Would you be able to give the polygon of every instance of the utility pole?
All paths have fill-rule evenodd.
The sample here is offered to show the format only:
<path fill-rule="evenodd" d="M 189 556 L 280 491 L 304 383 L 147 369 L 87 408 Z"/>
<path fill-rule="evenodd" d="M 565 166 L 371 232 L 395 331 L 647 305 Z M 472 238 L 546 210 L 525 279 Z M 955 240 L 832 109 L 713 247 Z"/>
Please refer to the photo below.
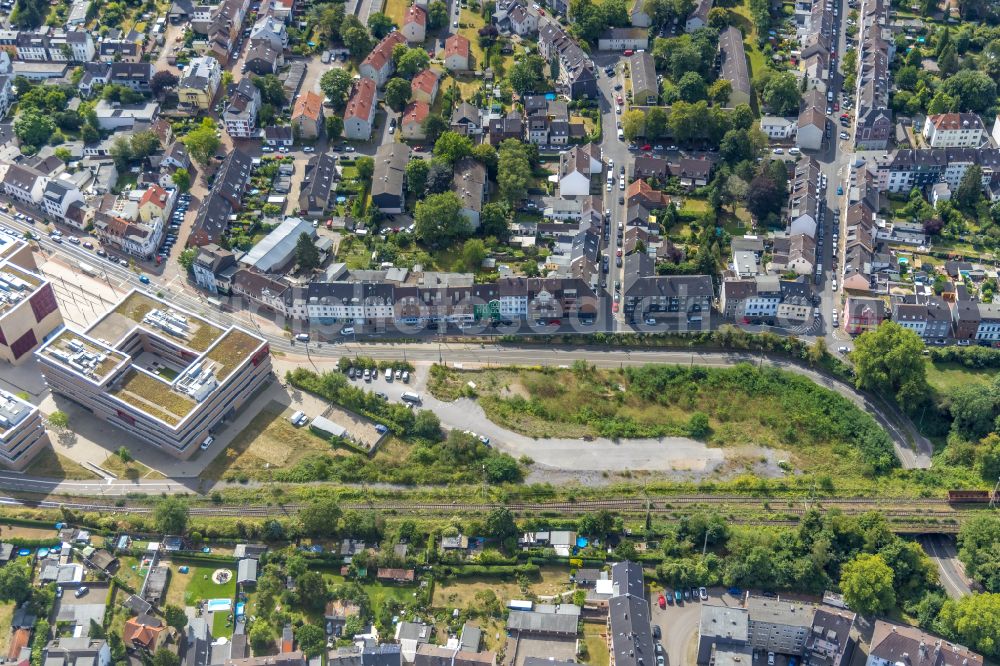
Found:
<path fill-rule="evenodd" d="M 989 504 L 990 508 L 997 508 L 997 504 L 1000 503 L 1000 478 L 994 488 Z"/>

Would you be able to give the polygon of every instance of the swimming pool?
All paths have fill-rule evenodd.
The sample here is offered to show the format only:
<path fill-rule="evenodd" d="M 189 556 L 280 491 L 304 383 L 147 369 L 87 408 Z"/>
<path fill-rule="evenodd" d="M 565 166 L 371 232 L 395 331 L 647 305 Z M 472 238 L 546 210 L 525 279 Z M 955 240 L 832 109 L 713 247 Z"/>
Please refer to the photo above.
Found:
<path fill-rule="evenodd" d="M 211 599 L 206 601 L 206 609 L 210 612 L 225 612 L 230 610 L 232 603 L 231 599 Z"/>
<path fill-rule="evenodd" d="M 239 602 L 236 606 L 236 610 L 235 614 L 238 619 L 244 615 L 245 607 L 245 602 Z"/>

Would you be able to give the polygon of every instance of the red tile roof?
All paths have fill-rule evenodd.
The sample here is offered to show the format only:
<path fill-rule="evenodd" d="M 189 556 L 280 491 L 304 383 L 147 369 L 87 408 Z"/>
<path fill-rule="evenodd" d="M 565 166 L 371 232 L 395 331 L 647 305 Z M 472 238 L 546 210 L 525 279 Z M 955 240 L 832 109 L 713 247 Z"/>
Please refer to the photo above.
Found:
<path fill-rule="evenodd" d="M 17 659 L 22 648 L 27 647 L 31 636 L 31 630 L 23 627 L 18 629 L 14 632 L 10 642 L 7 658 L 13 660 Z"/>
<path fill-rule="evenodd" d="M 352 118 L 360 118 L 367 121 L 371 118 L 373 108 L 375 103 L 377 86 L 373 80 L 368 78 L 362 78 L 356 84 L 346 107 L 344 117 L 345 120 Z"/>
<path fill-rule="evenodd" d="M 431 69 L 425 69 L 417 74 L 411 81 L 411 86 L 413 90 L 420 90 L 429 94 L 433 91 L 439 80 L 439 75 Z"/>
<path fill-rule="evenodd" d="M 393 49 L 398 44 L 406 44 L 405 37 L 398 31 L 393 31 L 382 40 L 371 52 L 361 64 L 368 64 L 377 70 L 382 70 L 387 63 L 391 62 Z"/>
<path fill-rule="evenodd" d="M 123 640 L 128 644 L 139 645 L 148 649 L 153 649 L 160 634 L 165 628 L 162 626 L 155 626 L 139 623 L 136 618 L 130 618 L 125 624 L 123 631 Z"/>
<path fill-rule="evenodd" d="M 292 114 L 292 118 L 303 116 L 318 121 L 321 113 L 323 98 L 319 95 L 311 91 L 308 91 L 297 99 Z"/>
<path fill-rule="evenodd" d="M 404 17 L 403 24 L 404 25 L 411 23 L 416 23 L 422 25 L 426 25 L 427 15 L 424 9 L 415 4 L 409 7 Z"/>
<path fill-rule="evenodd" d="M 430 109 L 429 105 L 421 101 L 413 101 L 405 108 L 402 114 L 402 123 L 403 125 L 415 122 L 419 124 L 429 115 Z"/>
<path fill-rule="evenodd" d="M 470 51 L 470 42 L 466 37 L 456 34 L 451 36 L 446 40 L 445 49 L 445 58 L 455 55 L 459 55 L 468 58 Z"/>
<path fill-rule="evenodd" d="M 148 188 L 141 198 L 139 204 L 140 208 L 148 203 L 152 203 L 161 209 L 165 209 L 168 198 L 167 192 L 162 188 L 154 184 L 148 187 Z"/>

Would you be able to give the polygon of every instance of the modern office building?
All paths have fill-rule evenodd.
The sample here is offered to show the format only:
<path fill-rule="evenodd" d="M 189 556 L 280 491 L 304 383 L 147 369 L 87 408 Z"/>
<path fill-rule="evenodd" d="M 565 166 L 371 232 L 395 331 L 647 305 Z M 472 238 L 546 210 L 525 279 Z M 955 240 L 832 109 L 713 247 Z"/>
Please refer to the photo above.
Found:
<path fill-rule="evenodd" d="M 25 242 L 0 234 L 0 360 L 17 365 L 30 357 L 30 353 L 64 323 L 53 290 L 48 280 L 38 273 L 30 249 Z"/>
<path fill-rule="evenodd" d="M 23 469 L 45 445 L 47 439 L 40 412 L 38 408 L 16 396 L 0 389 L 0 464 L 12 469 L 19 470 Z"/>
<path fill-rule="evenodd" d="M 237 326 L 224 328 L 144 292 L 134 290 L 85 332 L 66 328 L 35 352 L 43 375 L 51 390 L 75 401 L 95 415 L 125 430 L 131 435 L 177 458 L 190 458 L 212 436 L 218 426 L 228 420 L 272 377 L 269 346 L 264 339 Z"/>

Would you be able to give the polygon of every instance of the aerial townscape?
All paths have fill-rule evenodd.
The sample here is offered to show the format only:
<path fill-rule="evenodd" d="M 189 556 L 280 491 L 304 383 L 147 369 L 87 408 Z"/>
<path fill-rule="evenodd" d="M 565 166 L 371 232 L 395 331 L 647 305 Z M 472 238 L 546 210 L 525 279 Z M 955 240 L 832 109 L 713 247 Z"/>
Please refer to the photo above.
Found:
<path fill-rule="evenodd" d="M 1000 3 L 971 0 L 0 0 L 0 664 L 30 666 L 992 666 L 1000 661 Z"/>

